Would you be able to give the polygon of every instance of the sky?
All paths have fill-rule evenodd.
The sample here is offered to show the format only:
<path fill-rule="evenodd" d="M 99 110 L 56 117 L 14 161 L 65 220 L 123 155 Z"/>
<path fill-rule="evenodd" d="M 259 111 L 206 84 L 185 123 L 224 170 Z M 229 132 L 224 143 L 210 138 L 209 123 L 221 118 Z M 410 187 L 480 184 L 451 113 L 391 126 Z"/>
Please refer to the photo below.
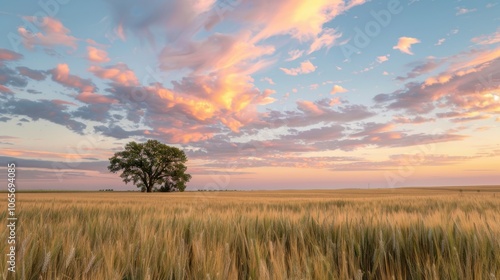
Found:
<path fill-rule="evenodd" d="M 183 149 L 188 157 L 188 171 L 192 176 L 187 190 L 264 189 L 389 188 L 411 186 L 500 185 L 500 5 L 494 0 L 437 1 L 433 0 L 309 0 L 185 0 L 159 1 L 108 0 L 102 1 L 42 0 L 28 3 L 24 1 L 4 1 L 0 5 L 0 157 L 4 174 L 8 162 L 17 162 L 17 189 L 134 190 L 134 185 L 125 185 L 118 176 L 107 171 L 108 159 L 130 141 L 144 142 L 151 138 Z"/>

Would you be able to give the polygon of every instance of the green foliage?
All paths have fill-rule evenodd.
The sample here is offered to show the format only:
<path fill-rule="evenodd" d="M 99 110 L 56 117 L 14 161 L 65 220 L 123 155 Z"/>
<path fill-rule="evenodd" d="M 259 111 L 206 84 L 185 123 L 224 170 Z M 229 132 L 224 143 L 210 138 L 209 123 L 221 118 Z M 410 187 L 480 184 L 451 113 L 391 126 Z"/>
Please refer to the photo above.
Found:
<path fill-rule="evenodd" d="M 125 146 L 125 150 L 114 154 L 110 159 L 109 171 L 115 173 L 122 171 L 120 176 L 125 183 L 132 182 L 143 191 L 150 192 L 154 190 L 165 191 L 184 191 L 187 182 L 191 179 L 191 175 L 186 173 L 187 168 L 185 165 L 187 158 L 184 152 L 180 149 L 163 144 L 156 140 L 149 140 L 145 143 L 130 142 Z"/>

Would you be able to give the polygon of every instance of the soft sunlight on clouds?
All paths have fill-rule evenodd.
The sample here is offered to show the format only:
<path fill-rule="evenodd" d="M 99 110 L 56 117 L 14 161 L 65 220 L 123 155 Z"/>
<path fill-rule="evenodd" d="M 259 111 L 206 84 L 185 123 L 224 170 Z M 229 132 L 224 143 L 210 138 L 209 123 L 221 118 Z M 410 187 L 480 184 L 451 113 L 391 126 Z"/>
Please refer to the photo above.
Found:
<path fill-rule="evenodd" d="M 297 50 L 293 50 L 288 52 L 289 58 L 285 61 L 291 61 L 295 60 L 299 58 L 303 55 L 304 51 Z"/>
<path fill-rule="evenodd" d="M 89 46 L 88 48 L 87 46 L 88 55 L 88 59 L 93 62 L 102 63 L 109 62 L 110 60 L 107 55 L 107 52 L 103 50 L 101 50 L 91 46 Z"/>
<path fill-rule="evenodd" d="M 285 74 L 295 76 L 302 74 L 306 74 L 314 72 L 316 70 L 316 66 L 314 66 L 308 59 L 300 64 L 300 67 L 287 69 L 288 68 L 280 68 Z"/>
<path fill-rule="evenodd" d="M 442 39 L 439 39 L 437 43 L 434 45 L 438 46 L 442 45 L 446 40 L 445 38 L 440 38 Z"/>
<path fill-rule="evenodd" d="M 92 73 L 96 76 L 102 79 L 108 79 L 117 83 L 121 84 L 125 86 L 129 86 L 138 85 L 138 81 L 136 76 L 134 72 L 128 68 L 128 66 L 122 63 L 115 64 L 117 65 L 108 66 L 104 68 L 97 66 L 91 66 L 88 71 Z"/>
<path fill-rule="evenodd" d="M 70 74 L 70 70 L 68 64 L 58 64 L 57 67 L 51 70 L 52 78 L 55 81 L 67 87 L 77 89 L 83 92 L 91 92 L 94 90 L 94 86 L 90 80 L 83 79 L 75 75 Z"/>
<path fill-rule="evenodd" d="M 330 90 L 330 94 L 344 93 L 349 91 L 348 90 L 339 85 L 334 85 L 331 91 Z"/>
<path fill-rule="evenodd" d="M 389 56 L 391 55 L 386 55 L 384 56 L 378 56 L 377 58 L 377 62 L 381 63 L 385 62 L 389 60 Z"/>
<path fill-rule="evenodd" d="M 483 45 L 489 45 L 493 44 L 500 43 L 500 29 L 496 29 L 498 30 L 493 34 L 489 35 L 483 35 L 476 37 L 474 37 L 471 41 L 476 44 Z"/>
<path fill-rule="evenodd" d="M 297 178 L 305 182 L 315 174 L 320 174 L 321 187 L 340 187 L 332 183 L 339 176 L 351 182 L 353 171 L 359 172 L 356 181 L 383 180 L 380 170 L 397 169 L 404 163 L 407 154 L 425 145 L 437 148 L 424 154 L 421 165 L 442 173 L 442 183 L 464 168 L 498 159 L 500 152 L 483 153 L 480 147 L 490 147 L 492 152 L 498 150 L 500 100 L 500 33 L 497 20 L 500 5 L 488 6 L 470 1 L 465 8 L 451 2 L 415 1 L 408 3 L 355 0 L 243 0 L 239 1 L 187 0 L 158 1 L 106 0 L 107 1 L 69 3 L 52 17 L 32 17 L 33 9 L 15 0 L 4 8 L 6 16 L 0 17 L 0 31 L 7 36 L 0 44 L 0 120 L 2 124 L 0 156 L 19 158 L 49 177 L 50 165 L 76 153 L 64 150 L 96 138 L 94 147 L 78 153 L 82 172 L 106 172 L 104 164 L 112 151 L 121 149 L 125 142 L 155 139 L 184 149 L 198 174 L 220 173 L 231 163 L 241 170 L 231 172 L 231 186 L 239 187 L 271 173 L 267 169 L 272 167 L 280 174 L 287 170 L 297 170 Z M 405 178 L 404 186 L 420 182 L 423 176 L 415 166 L 415 176 Z M 99 165 L 95 168 L 87 165 L 84 158 L 94 158 Z M 352 55 L 344 53 L 347 44 L 356 49 Z M 282 184 L 285 180 L 273 176 L 273 181 Z M 210 183 L 207 175 L 197 182 Z M 500 178 L 492 173 L 489 178 Z"/>
<path fill-rule="evenodd" d="M 50 47 L 61 45 L 67 46 L 76 49 L 77 38 L 76 38 L 68 34 L 71 32 L 65 27 L 63 25 L 59 20 L 49 17 L 42 18 L 42 23 L 40 24 L 38 23 L 41 18 L 31 17 L 24 17 L 24 19 L 34 24 L 40 25 L 40 29 L 44 32 L 39 32 L 33 33 L 28 30 L 24 27 L 19 27 L 18 30 L 19 33 L 22 37 L 24 46 L 29 49 L 33 49 L 35 46 L 39 46 Z"/>
<path fill-rule="evenodd" d="M 0 61 L 14 61 L 23 58 L 23 55 L 20 54 L 6 49 L 1 49 L 0 47 Z"/>
<path fill-rule="evenodd" d="M 410 37 L 400 37 L 397 45 L 392 48 L 395 49 L 399 50 L 404 53 L 411 55 L 413 55 L 412 51 L 411 50 L 411 46 L 414 44 L 420 43 L 420 40 Z"/>

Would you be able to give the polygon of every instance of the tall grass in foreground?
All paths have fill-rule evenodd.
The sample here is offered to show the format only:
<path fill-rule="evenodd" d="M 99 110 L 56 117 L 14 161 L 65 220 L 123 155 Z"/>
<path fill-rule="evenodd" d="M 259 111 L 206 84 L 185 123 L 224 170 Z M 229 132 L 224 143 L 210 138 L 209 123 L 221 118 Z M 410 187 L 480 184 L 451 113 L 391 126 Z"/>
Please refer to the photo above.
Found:
<path fill-rule="evenodd" d="M 206 194 L 200 198 L 198 194 L 19 194 L 18 210 L 17 271 L 10 279 L 484 279 L 493 280 L 500 276 L 500 199 L 487 194 L 416 197 L 406 196 L 356 197 L 336 199 L 334 192 L 300 199 L 300 194 L 282 199 L 261 193 Z M 3 253 L 3 260 L 0 265 L 3 280 L 7 277 L 6 257 Z M 2 226 L 0 240 L 7 240 L 7 230 Z M 0 242 L 1 252 L 7 252 L 7 242 Z M 0 219 L 6 222 L 6 213 L 2 210 Z"/>

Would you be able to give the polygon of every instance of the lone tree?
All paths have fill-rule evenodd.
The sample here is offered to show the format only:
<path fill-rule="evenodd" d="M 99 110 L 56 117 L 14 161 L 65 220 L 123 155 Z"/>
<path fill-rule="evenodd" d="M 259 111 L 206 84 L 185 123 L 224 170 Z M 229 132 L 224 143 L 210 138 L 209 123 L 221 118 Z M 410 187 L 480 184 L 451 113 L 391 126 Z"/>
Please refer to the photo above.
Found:
<path fill-rule="evenodd" d="M 110 159 L 109 171 L 113 173 L 123 170 L 120 176 L 125 183 L 132 182 L 143 191 L 149 192 L 156 191 L 170 192 L 173 191 L 184 191 L 187 182 L 191 179 L 191 175 L 185 173 L 187 168 L 184 164 L 187 160 L 185 153 L 180 149 L 163 144 L 155 140 L 149 140 L 145 143 L 130 142 L 125 146 L 125 150 L 114 154 Z"/>

